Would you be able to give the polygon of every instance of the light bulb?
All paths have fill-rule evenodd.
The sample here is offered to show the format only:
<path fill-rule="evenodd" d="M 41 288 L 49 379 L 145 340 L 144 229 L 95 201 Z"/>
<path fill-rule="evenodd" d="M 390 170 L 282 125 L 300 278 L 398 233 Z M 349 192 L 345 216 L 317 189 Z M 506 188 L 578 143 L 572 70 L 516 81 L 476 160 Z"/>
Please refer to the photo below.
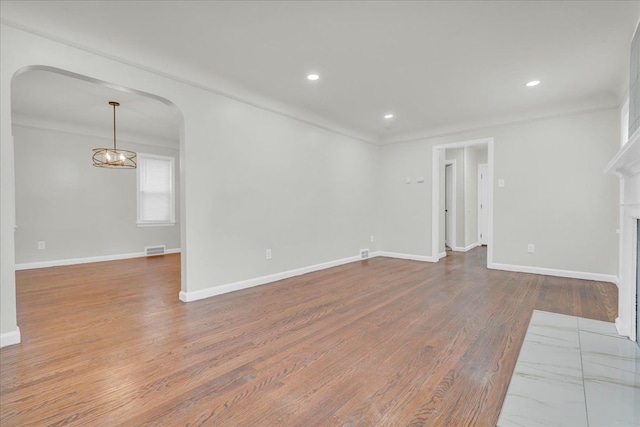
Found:
<path fill-rule="evenodd" d="M 120 160 L 123 161 L 125 160 L 125 156 L 122 154 L 120 154 Z"/>
<path fill-rule="evenodd" d="M 106 150 L 106 156 L 105 154 L 107 161 L 111 161 L 111 157 L 108 150 L 107 152 Z"/>

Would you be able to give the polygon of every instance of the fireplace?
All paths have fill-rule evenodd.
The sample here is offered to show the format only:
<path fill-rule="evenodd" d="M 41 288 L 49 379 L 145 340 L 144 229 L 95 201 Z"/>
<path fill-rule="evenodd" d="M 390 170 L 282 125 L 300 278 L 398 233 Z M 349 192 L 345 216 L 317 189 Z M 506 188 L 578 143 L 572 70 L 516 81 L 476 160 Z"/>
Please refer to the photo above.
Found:
<path fill-rule="evenodd" d="M 616 321 L 616 328 L 620 334 L 638 342 L 640 337 L 640 315 L 638 311 L 639 289 L 638 276 L 639 242 L 640 198 L 640 131 L 637 130 L 620 150 L 604 170 L 608 173 L 615 174 L 620 180 L 620 202 L 619 259 L 619 292 L 618 317 Z"/>

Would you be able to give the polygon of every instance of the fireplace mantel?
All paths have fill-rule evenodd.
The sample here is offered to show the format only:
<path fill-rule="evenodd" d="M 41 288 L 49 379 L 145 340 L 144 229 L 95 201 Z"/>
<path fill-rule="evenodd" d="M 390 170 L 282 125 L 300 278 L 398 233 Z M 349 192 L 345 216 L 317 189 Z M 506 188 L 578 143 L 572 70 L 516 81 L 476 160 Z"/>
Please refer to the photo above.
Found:
<path fill-rule="evenodd" d="M 640 131 L 636 131 L 605 168 L 605 172 L 617 175 L 620 179 L 620 226 L 619 249 L 619 298 L 618 317 L 616 321 L 616 326 L 620 335 L 624 335 L 635 341 L 637 340 L 636 323 L 636 295 L 637 289 L 636 280 L 636 270 L 638 229 L 637 222 L 640 217 Z"/>
<path fill-rule="evenodd" d="M 631 177 L 640 173 L 640 130 L 634 133 L 634 134 L 609 163 L 605 169 L 605 173 L 611 173 L 624 176 L 622 177 Z"/>

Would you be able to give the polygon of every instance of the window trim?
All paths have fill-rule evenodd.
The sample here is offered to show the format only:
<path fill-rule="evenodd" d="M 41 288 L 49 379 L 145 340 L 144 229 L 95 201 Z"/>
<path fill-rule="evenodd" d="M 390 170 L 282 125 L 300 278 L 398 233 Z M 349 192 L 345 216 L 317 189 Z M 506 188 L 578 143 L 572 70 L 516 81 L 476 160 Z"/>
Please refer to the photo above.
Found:
<path fill-rule="evenodd" d="M 629 103 L 629 97 L 627 96 L 624 103 L 621 108 L 620 112 L 621 128 L 621 146 L 624 146 L 628 141 L 630 136 L 629 133 L 630 116 Z"/>
<path fill-rule="evenodd" d="M 136 173 L 136 187 L 137 209 L 137 226 L 140 227 L 163 226 L 173 226 L 176 224 L 175 219 L 175 201 L 176 197 L 175 190 L 175 157 L 143 153 L 137 153 L 138 161 L 138 165 Z M 141 191 L 140 184 L 141 164 L 140 159 L 155 159 L 169 161 L 171 165 L 170 168 L 170 219 L 169 221 L 150 221 L 141 219 Z"/>

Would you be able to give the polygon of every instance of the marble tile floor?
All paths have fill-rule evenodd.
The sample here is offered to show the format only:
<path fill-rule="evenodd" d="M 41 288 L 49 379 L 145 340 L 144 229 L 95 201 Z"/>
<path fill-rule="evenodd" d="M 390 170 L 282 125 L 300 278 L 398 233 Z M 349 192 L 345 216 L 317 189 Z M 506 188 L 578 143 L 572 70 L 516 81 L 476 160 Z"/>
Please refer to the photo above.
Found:
<path fill-rule="evenodd" d="M 640 426 L 640 350 L 636 343 L 618 335 L 612 323 L 534 310 L 509 386 L 497 425 L 501 427 L 524 426 L 608 427 L 627 426 Z"/>

